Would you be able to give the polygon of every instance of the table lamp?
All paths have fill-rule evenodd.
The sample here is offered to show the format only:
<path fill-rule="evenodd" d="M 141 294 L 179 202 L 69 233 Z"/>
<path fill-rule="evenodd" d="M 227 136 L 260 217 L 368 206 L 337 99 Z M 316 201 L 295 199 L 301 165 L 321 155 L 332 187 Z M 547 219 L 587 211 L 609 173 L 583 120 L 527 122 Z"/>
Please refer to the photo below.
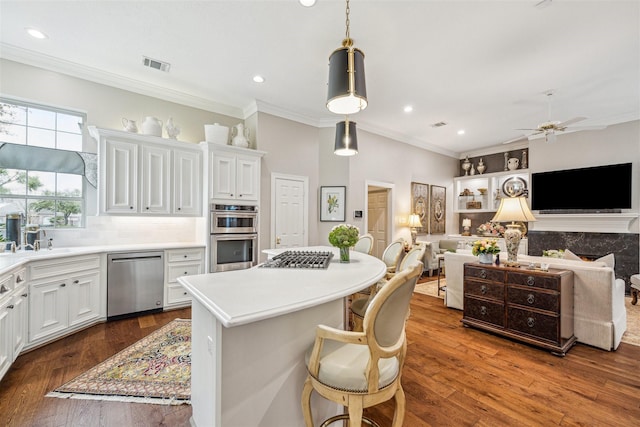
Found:
<path fill-rule="evenodd" d="M 417 232 L 417 227 L 422 227 L 422 225 L 419 216 L 416 214 L 411 214 L 409 218 L 409 227 L 411 227 L 411 232 L 412 246 L 415 246 L 416 242 Z"/>
<path fill-rule="evenodd" d="M 535 221 L 536 219 L 533 215 L 528 206 L 527 201 L 524 197 L 505 197 L 500 200 L 500 205 L 497 212 L 491 221 L 496 222 L 512 221 L 512 223 L 507 225 L 507 229 L 504 233 L 505 243 L 507 250 L 508 258 L 505 265 L 510 266 L 518 266 L 517 257 L 519 245 L 522 235 L 519 225 L 514 222 L 519 221 Z"/>
<path fill-rule="evenodd" d="M 467 218 L 466 218 L 462 220 L 462 226 L 464 230 L 465 231 L 461 234 L 464 236 L 469 236 L 472 234 L 469 232 L 471 225 L 471 219 Z"/>

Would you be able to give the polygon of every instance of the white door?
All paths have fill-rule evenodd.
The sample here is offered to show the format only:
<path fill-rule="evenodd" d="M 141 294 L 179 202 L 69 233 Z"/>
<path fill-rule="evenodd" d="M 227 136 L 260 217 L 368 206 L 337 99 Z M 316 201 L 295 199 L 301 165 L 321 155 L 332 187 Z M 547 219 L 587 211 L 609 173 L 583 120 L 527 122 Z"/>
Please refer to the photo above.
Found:
<path fill-rule="evenodd" d="M 387 225 L 388 221 L 387 210 L 388 190 L 384 190 L 372 191 L 368 191 L 367 231 L 373 236 L 374 240 L 372 255 L 378 258 L 382 258 L 382 254 L 388 244 L 387 239 Z"/>
<path fill-rule="evenodd" d="M 275 248 L 288 248 L 306 246 L 308 241 L 307 229 L 308 219 L 308 181 L 306 177 L 282 176 L 274 176 L 272 178 L 272 237 L 270 247 Z"/>

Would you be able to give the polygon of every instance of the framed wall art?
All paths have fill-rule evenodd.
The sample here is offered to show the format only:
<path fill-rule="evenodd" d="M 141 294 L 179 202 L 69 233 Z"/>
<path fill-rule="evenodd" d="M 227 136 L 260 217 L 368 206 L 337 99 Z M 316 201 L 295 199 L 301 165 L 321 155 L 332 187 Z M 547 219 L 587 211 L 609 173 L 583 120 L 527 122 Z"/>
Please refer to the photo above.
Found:
<path fill-rule="evenodd" d="M 429 219 L 428 215 L 429 197 L 429 185 L 415 182 L 411 182 L 411 214 L 416 214 L 420 217 L 421 227 L 415 228 L 418 234 L 428 234 Z"/>
<path fill-rule="evenodd" d="M 324 186 L 320 188 L 320 221 L 326 221 L 345 222 L 345 217 L 346 191 L 346 186 Z"/>
<path fill-rule="evenodd" d="M 444 234 L 446 229 L 446 188 L 441 186 L 431 185 L 430 188 L 430 207 L 429 222 L 430 234 Z"/>

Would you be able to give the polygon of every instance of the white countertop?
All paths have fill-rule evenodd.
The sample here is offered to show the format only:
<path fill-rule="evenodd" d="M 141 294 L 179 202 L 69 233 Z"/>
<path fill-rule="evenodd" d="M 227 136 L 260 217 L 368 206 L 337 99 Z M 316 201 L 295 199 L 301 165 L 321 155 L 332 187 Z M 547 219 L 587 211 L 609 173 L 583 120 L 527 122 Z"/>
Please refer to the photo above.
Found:
<path fill-rule="evenodd" d="M 175 249 L 180 248 L 205 247 L 205 243 L 173 242 L 167 243 L 157 243 L 139 244 L 117 245 L 87 246 L 83 247 L 54 247 L 51 251 L 45 248 L 38 251 L 18 251 L 14 253 L 7 251 L 0 253 L 0 274 L 31 261 L 87 254 L 137 251 Z"/>
<path fill-rule="evenodd" d="M 379 259 L 359 252 L 351 251 L 351 262 L 340 264 L 338 248 L 328 247 L 307 247 L 293 250 L 312 250 L 333 251 L 334 255 L 327 269 L 286 269 L 253 267 L 249 269 L 181 277 L 177 280 L 226 327 L 233 327 L 301 310 L 345 297 L 366 288 L 381 279 L 386 271 L 386 265 Z"/>

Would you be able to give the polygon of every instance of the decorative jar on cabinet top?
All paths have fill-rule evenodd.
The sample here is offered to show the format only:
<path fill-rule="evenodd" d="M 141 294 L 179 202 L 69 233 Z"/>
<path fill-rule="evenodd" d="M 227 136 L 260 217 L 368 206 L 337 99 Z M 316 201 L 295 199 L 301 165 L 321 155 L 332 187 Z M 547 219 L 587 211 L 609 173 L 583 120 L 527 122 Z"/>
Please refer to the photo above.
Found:
<path fill-rule="evenodd" d="M 149 135 L 161 137 L 162 135 L 162 121 L 154 117 L 146 116 L 142 124 L 142 134 Z"/>
<path fill-rule="evenodd" d="M 240 123 L 232 127 L 232 145 L 239 147 L 245 148 L 249 148 L 249 141 L 248 141 L 250 133 L 249 129 L 244 127 L 244 124 Z"/>

